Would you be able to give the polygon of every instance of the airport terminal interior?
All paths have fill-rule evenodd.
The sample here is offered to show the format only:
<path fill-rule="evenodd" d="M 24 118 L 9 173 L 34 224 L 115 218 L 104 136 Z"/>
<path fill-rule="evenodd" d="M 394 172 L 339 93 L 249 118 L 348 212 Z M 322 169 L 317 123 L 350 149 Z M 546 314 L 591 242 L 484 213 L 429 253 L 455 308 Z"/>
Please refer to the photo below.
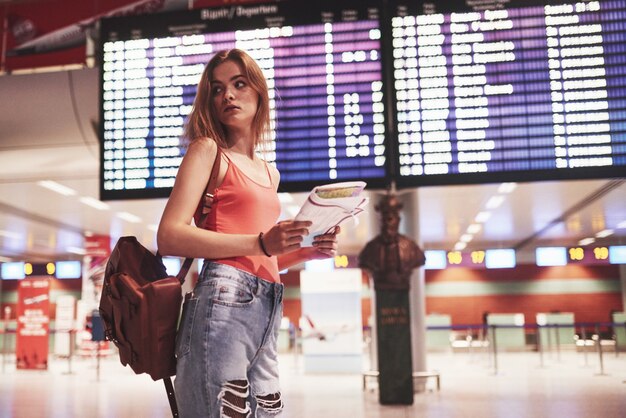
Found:
<path fill-rule="evenodd" d="M 224 48 L 244 48 L 259 64 L 269 84 L 272 125 L 270 146 L 261 154 L 281 171 L 279 220 L 294 219 L 321 185 L 351 181 L 350 209 L 343 212 L 336 257 L 304 263 L 280 272 L 284 286 L 283 315 L 277 339 L 284 417 L 616 418 L 626 416 L 626 61 L 626 1 L 470 1 L 437 2 L 382 0 L 321 2 L 197 0 L 1 0 L 0 61 L 0 417 L 172 417 L 163 383 L 122 365 L 116 345 L 105 337 L 98 309 L 107 260 L 120 236 L 134 236 L 152 252 L 157 252 L 156 231 L 184 151 L 180 138 L 201 72 L 213 53 Z M 392 197 L 398 204 L 398 233 L 424 251 L 425 259 L 405 271 L 406 287 L 385 288 L 391 261 L 360 256 L 367 244 L 384 235 L 383 203 Z M 193 289 L 204 261 L 194 260 L 182 291 Z M 181 269 L 182 259 L 167 256 L 162 262 L 172 276 Z M 388 401 L 402 390 L 410 395 Z"/>

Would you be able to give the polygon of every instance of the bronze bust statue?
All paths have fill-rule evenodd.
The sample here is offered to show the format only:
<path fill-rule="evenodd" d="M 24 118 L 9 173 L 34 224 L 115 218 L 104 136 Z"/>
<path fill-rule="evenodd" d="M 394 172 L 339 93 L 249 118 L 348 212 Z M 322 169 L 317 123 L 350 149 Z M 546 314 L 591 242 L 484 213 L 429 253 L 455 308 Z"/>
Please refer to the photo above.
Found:
<path fill-rule="evenodd" d="M 399 211 L 404 207 L 394 194 L 388 194 L 382 198 L 374 209 L 381 214 L 382 232 L 368 243 L 359 255 L 359 266 L 373 275 L 375 290 L 408 290 L 410 286 L 410 278 L 412 270 L 425 264 L 425 254 L 414 241 L 398 232 L 400 217 Z"/>

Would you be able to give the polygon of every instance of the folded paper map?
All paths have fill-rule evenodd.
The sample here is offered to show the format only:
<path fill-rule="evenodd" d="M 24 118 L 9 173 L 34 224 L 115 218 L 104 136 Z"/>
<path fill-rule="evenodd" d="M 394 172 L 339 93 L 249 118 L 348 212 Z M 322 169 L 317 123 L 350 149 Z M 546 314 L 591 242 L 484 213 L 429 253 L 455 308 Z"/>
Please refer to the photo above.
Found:
<path fill-rule="evenodd" d="M 365 210 L 368 200 L 362 193 L 366 185 L 365 182 L 357 181 L 359 182 L 346 182 L 330 184 L 314 187 L 307 198 L 294 220 L 307 220 L 313 223 L 309 229 L 310 233 L 308 237 L 302 244 L 304 246 L 309 246 L 315 236 L 333 232 L 334 228 L 350 218 L 356 220 L 356 216 Z"/>

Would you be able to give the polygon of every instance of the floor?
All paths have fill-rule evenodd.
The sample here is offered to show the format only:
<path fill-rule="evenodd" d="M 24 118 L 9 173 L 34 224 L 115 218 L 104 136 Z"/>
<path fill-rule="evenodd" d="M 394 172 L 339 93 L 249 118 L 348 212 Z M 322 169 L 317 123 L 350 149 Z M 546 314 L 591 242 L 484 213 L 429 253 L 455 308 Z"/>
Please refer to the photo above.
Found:
<path fill-rule="evenodd" d="M 441 390 L 437 392 L 434 381 L 428 381 L 424 392 L 416 394 L 412 406 L 379 406 L 374 382 L 363 392 L 361 375 L 312 375 L 302 373 L 301 359 L 291 354 L 281 354 L 281 368 L 286 417 L 303 418 L 359 417 L 372 418 L 432 417 L 527 418 L 553 417 L 558 418 L 626 418 L 626 354 L 604 353 L 601 369 L 599 353 L 567 351 L 544 353 L 543 358 L 536 352 L 499 353 L 496 363 L 487 351 L 428 353 L 429 368 L 441 372 Z M 2 359 L 0 365 L 0 417 L 32 418 L 41 417 L 86 418 L 90 417 L 133 418 L 170 416 L 164 389 L 161 382 L 154 382 L 146 376 L 136 376 L 127 368 L 123 368 L 113 356 L 100 361 L 99 372 L 96 359 L 52 360 L 48 371 L 16 371 L 12 358 Z"/>

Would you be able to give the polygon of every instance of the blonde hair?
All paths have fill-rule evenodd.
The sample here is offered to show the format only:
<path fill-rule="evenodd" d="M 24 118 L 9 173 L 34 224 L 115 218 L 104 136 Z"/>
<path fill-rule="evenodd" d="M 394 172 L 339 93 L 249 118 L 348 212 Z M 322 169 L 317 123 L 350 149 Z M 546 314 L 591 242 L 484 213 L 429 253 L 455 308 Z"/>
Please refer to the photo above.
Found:
<path fill-rule="evenodd" d="M 262 71 L 256 62 L 245 51 L 238 49 L 218 51 L 207 64 L 202 74 L 197 90 L 192 109 L 185 124 L 183 138 L 188 143 L 199 138 L 207 137 L 212 139 L 222 148 L 228 147 L 225 129 L 218 117 L 211 99 L 211 79 L 215 68 L 226 61 L 233 61 L 241 67 L 252 88 L 258 95 L 258 104 L 256 113 L 252 123 L 252 130 L 254 137 L 254 143 L 255 149 L 269 140 L 270 118 L 269 96 L 267 84 Z"/>

